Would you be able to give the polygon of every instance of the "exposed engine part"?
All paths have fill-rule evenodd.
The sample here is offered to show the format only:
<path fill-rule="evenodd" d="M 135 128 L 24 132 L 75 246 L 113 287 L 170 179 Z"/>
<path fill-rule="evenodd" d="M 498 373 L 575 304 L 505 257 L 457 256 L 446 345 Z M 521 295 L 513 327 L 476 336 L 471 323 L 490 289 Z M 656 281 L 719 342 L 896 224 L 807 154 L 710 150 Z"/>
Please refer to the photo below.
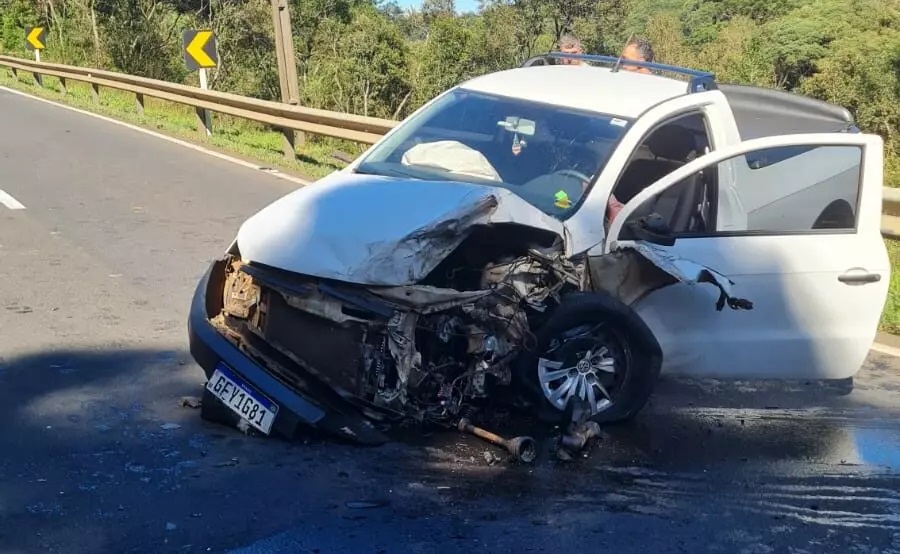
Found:
<path fill-rule="evenodd" d="M 589 421 L 584 423 L 577 429 L 569 432 L 560 438 L 560 446 L 573 454 L 582 450 L 592 438 L 600 436 L 601 432 L 601 427 L 595 422 Z"/>
<path fill-rule="evenodd" d="M 506 439 L 479 427 L 472 425 L 468 419 L 462 418 L 458 424 L 458 429 L 462 432 L 469 433 L 486 441 L 501 447 L 514 456 L 519 461 L 525 463 L 530 463 L 534 461 L 537 453 L 536 444 L 533 438 L 529 436 L 520 436 L 509 439 Z"/>
<path fill-rule="evenodd" d="M 230 278 L 226 280 L 223 292 L 223 314 L 243 319 L 250 319 L 253 312 L 260 302 L 260 289 L 254 284 L 251 276 L 239 271 L 242 264 L 238 261 L 234 261 L 230 268 Z"/>

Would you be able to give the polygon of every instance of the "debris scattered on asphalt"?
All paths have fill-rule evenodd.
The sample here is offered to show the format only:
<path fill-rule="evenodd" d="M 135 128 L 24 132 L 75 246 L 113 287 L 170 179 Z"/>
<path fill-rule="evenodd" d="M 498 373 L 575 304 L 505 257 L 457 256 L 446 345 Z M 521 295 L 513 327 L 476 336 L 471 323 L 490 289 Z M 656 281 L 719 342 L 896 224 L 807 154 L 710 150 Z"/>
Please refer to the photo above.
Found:
<path fill-rule="evenodd" d="M 571 461 L 577 454 L 583 450 L 591 440 L 600 436 L 602 432 L 600 425 L 593 421 L 587 420 L 591 413 L 589 406 L 584 402 L 573 399 L 567 408 L 570 412 L 570 422 L 565 433 L 558 440 L 557 457 L 563 461 Z"/>
<path fill-rule="evenodd" d="M 166 430 L 176 430 L 181 428 L 181 425 L 176 423 L 166 423 L 162 425 L 161 424 L 161 429 Z"/>
<path fill-rule="evenodd" d="M 246 435 L 250 435 L 253 433 L 253 429 L 249 423 L 246 419 L 240 419 L 236 425 L 237 429 Z"/>
<path fill-rule="evenodd" d="M 200 397 L 190 396 L 181 397 L 180 402 L 181 407 L 194 409 L 198 409 L 202 406 L 202 401 Z"/>
<path fill-rule="evenodd" d="M 536 444 L 533 438 L 526 436 L 515 437 L 507 439 L 476 426 L 472 425 L 468 419 L 464 418 L 458 422 L 458 429 L 462 432 L 468 433 L 505 449 L 517 460 L 524 463 L 529 463 L 533 462 L 536 456 Z"/>
<path fill-rule="evenodd" d="M 565 449 L 561 448 L 557 448 L 556 454 L 558 459 L 565 462 L 569 462 L 573 460 L 572 455 L 568 453 Z"/>
<path fill-rule="evenodd" d="M 561 443 L 563 447 L 571 451 L 579 451 L 583 449 L 591 439 L 600 436 L 601 430 L 600 425 L 593 421 L 588 421 L 566 435 L 562 436 Z"/>
<path fill-rule="evenodd" d="M 489 465 L 493 465 L 502 461 L 501 458 L 492 452 L 486 450 L 483 455 L 485 460 Z"/>

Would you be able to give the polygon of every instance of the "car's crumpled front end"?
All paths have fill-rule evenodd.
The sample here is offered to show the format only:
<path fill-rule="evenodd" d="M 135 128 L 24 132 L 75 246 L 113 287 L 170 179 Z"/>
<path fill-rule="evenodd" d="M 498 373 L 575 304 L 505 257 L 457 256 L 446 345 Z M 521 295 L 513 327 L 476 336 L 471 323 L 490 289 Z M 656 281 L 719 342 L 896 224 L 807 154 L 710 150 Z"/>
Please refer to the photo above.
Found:
<path fill-rule="evenodd" d="M 208 392 L 256 430 L 291 434 L 301 422 L 368 444 L 386 440 L 381 427 L 404 419 L 452 424 L 499 398 L 517 403 L 515 358 L 535 347 L 535 334 L 568 293 L 602 289 L 629 302 L 655 288 L 679 281 L 713 283 L 730 300 L 727 279 L 705 268 L 666 258 L 664 252 L 644 243 L 608 258 L 606 264 L 566 256 L 564 226 L 505 190 L 477 185 L 340 175 L 284 197 L 245 222 L 227 256 L 215 262 L 198 287 L 190 320 L 192 353 L 208 375 Z M 652 263 L 635 278 L 627 277 L 638 258 Z M 375 205 L 392 207 L 379 212 Z"/>
<path fill-rule="evenodd" d="M 214 388 L 218 377 L 226 377 L 216 395 L 258 429 L 268 433 L 284 416 L 285 389 L 303 402 L 305 409 L 288 408 L 291 417 L 367 443 L 384 440 L 373 424 L 405 418 L 448 422 L 468 403 L 489 397 L 490 387 L 510 384 L 509 360 L 530 340 L 532 322 L 565 288 L 580 290 L 582 272 L 562 258 L 563 239 L 553 228 L 553 220 L 504 191 L 473 185 L 342 177 L 294 193 L 267 207 L 245 223 L 228 255 L 215 263 L 197 290 L 191 317 L 192 347 Z M 251 374 L 266 373 L 266 385 L 222 356 L 204 355 L 210 341 L 196 337 L 196 329 L 211 330 L 252 364 Z M 382 205 L 394 207 L 390 214 L 372 211 L 374 191 Z M 340 413 L 334 423 L 326 419 Z"/>

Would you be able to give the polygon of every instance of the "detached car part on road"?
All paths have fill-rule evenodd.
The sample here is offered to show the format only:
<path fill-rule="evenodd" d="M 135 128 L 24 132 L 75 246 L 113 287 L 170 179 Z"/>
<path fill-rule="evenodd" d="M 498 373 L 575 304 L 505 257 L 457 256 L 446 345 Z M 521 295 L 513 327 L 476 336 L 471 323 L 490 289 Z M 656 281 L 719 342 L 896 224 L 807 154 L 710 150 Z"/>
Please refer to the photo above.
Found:
<path fill-rule="evenodd" d="M 557 423 L 606 423 L 630 419 L 645 406 L 661 371 L 704 377 L 841 379 L 856 374 L 874 337 L 887 292 L 890 266 L 879 231 L 883 149 L 879 136 L 858 133 L 847 110 L 788 93 L 716 84 L 711 74 L 656 64 L 640 64 L 669 77 L 620 70 L 614 57 L 580 56 L 583 65 L 558 65 L 551 54 L 520 68 L 479 77 L 445 92 L 409 117 L 347 168 L 275 202 L 244 222 L 226 256 L 214 263 L 198 285 L 189 322 L 192 354 L 208 375 L 208 394 L 257 431 L 290 434 L 308 424 L 364 443 L 384 443 L 388 426 L 405 421 L 435 422 L 468 430 L 486 410 L 501 406 Z M 582 444 L 593 432 L 573 428 L 567 444 Z"/>

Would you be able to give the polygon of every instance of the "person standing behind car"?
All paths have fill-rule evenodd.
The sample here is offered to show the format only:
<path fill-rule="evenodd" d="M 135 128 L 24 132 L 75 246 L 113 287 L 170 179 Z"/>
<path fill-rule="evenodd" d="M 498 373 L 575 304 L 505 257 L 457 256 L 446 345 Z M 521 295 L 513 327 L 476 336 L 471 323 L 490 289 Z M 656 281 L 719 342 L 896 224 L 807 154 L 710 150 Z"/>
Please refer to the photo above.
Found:
<path fill-rule="evenodd" d="M 643 38 L 631 37 L 626 45 L 620 57 L 627 60 L 652 62 L 655 57 L 650 42 Z M 559 52 L 573 54 L 583 54 L 583 49 L 580 39 L 568 33 L 559 39 Z M 607 202 L 605 217 L 608 226 L 624 206 L 612 193 Z M 645 68 L 622 64 L 622 69 L 644 73 L 651 73 Z M 560 63 L 568 65 L 582 65 L 582 60 L 563 58 Z M 585 182 L 582 186 L 582 192 L 585 193 L 589 183 Z"/>
<path fill-rule="evenodd" d="M 651 63 L 655 61 L 655 54 L 652 48 L 650 41 L 644 38 L 632 36 L 626 44 L 620 56 L 624 60 L 647 62 Z M 648 74 L 652 72 L 647 68 L 623 63 L 621 67 L 625 70 Z"/>
<path fill-rule="evenodd" d="M 575 54 L 579 55 L 584 53 L 581 41 L 576 36 L 569 34 L 561 36 L 559 43 L 559 52 L 567 54 Z M 562 58 L 559 63 L 566 65 L 581 65 L 582 61 L 577 59 L 572 59 Z"/>
<path fill-rule="evenodd" d="M 620 56 L 624 60 L 647 62 L 651 63 L 655 61 L 655 55 L 649 40 L 639 37 L 632 36 L 626 44 Z M 612 193 L 607 203 L 606 218 L 609 226 L 624 206 Z M 621 68 L 628 71 L 650 74 L 652 72 L 647 68 L 623 63 Z"/>

